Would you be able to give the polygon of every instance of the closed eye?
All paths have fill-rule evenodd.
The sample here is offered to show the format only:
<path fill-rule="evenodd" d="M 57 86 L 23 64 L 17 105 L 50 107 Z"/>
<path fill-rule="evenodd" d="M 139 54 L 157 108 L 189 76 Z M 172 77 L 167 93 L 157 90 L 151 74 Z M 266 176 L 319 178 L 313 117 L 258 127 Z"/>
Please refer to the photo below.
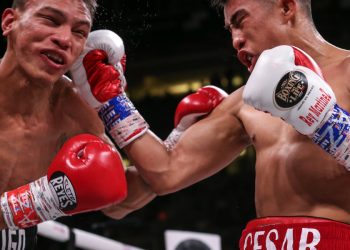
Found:
<path fill-rule="evenodd" d="M 243 20 L 244 20 L 247 15 L 245 14 L 244 14 L 237 16 L 233 21 L 232 26 L 233 24 L 233 27 L 237 29 L 241 28 Z"/>
<path fill-rule="evenodd" d="M 227 30 L 232 31 L 232 29 L 240 29 L 244 20 L 247 16 L 248 14 L 246 10 L 242 9 L 241 9 L 237 11 L 231 16 L 230 21 L 228 25 L 226 25 L 226 29 L 229 29 Z"/>
<path fill-rule="evenodd" d="M 83 30 L 74 30 L 73 32 L 80 36 L 85 37 L 83 38 L 87 38 L 88 34 L 89 33 Z"/>
<path fill-rule="evenodd" d="M 41 18 L 45 20 L 44 21 L 48 23 L 56 26 L 60 24 L 58 20 L 51 16 L 44 15 L 40 15 Z"/>

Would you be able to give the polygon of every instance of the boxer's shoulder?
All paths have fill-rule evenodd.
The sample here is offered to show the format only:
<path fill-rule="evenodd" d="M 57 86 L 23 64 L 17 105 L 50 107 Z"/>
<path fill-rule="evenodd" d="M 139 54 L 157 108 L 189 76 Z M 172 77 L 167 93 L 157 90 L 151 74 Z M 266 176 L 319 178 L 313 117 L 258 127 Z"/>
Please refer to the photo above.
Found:
<path fill-rule="evenodd" d="M 69 113 L 82 108 L 84 109 L 88 109 L 95 113 L 83 100 L 79 95 L 72 80 L 66 76 L 62 76 L 55 84 L 52 91 L 51 98 L 51 102 L 52 106 L 57 107 L 58 106 L 61 108 L 66 109 L 64 108 L 69 108 Z M 71 106 L 74 105 L 76 106 Z"/>
<path fill-rule="evenodd" d="M 345 57 L 341 64 L 345 71 L 347 76 L 350 76 L 350 51 Z"/>
<path fill-rule="evenodd" d="M 350 81 L 348 80 L 350 77 L 350 52 L 345 51 L 338 56 L 335 57 L 334 61 L 330 62 L 324 66 L 323 72 L 325 77 L 325 78 L 334 91 L 337 97 L 337 99 L 342 99 L 342 95 L 344 95 L 348 96 L 350 92 Z M 345 90 L 344 87 L 348 91 L 343 91 Z M 348 99 L 347 96 L 346 99 Z"/>
<path fill-rule="evenodd" d="M 242 87 L 238 89 L 229 94 L 215 110 L 215 112 L 221 111 L 222 112 L 228 113 L 238 118 L 239 116 L 239 114 L 244 105 L 242 96 L 243 88 L 244 87 Z"/>
<path fill-rule="evenodd" d="M 67 76 L 62 76 L 55 84 L 52 92 L 51 99 L 51 104 L 55 113 L 59 116 L 67 117 L 76 125 L 73 125 L 74 128 L 78 128 L 82 131 L 75 131 L 78 132 L 87 132 L 95 134 L 102 134 L 104 130 L 103 125 L 98 116 L 96 111 L 92 108 L 79 96 L 73 83 Z"/>
<path fill-rule="evenodd" d="M 65 114 L 69 114 L 75 110 L 80 108 L 78 107 L 83 105 L 81 104 L 80 103 L 80 99 L 74 88 L 74 86 L 72 82 L 68 77 L 64 76 L 63 75 L 54 85 L 51 94 L 50 101 L 51 109 L 58 112 L 63 111 L 67 111 L 69 112 Z"/>
<path fill-rule="evenodd" d="M 65 76 L 62 76 L 54 85 L 52 90 L 51 99 L 51 104 L 53 105 L 57 105 L 63 98 L 66 102 L 67 101 L 66 99 L 74 98 L 76 96 L 74 93 L 74 86 L 72 80 Z"/>
<path fill-rule="evenodd" d="M 333 72 L 337 73 L 342 72 L 342 74 L 344 77 L 348 77 L 350 74 L 350 51 L 341 51 L 341 52 L 334 56 L 330 59 L 324 63 L 324 70 L 322 67 L 323 72 L 328 72 L 328 74 L 332 75 L 331 72 Z"/>
<path fill-rule="evenodd" d="M 255 113 L 259 113 L 261 112 L 257 111 L 248 105 L 246 105 L 243 101 L 243 94 L 244 86 L 242 86 L 230 94 L 223 102 L 222 106 L 223 110 L 229 111 L 230 114 L 236 118 L 245 126 L 246 124 L 250 119 L 246 119 L 247 116 L 251 118 L 251 114 Z"/>
<path fill-rule="evenodd" d="M 247 135 L 245 120 L 244 118 L 245 108 L 246 105 L 243 102 L 242 94 L 243 90 L 243 86 L 228 95 L 209 115 L 208 117 L 214 119 L 218 122 L 227 124 L 227 126 L 231 131 L 241 135 L 244 137 Z"/>

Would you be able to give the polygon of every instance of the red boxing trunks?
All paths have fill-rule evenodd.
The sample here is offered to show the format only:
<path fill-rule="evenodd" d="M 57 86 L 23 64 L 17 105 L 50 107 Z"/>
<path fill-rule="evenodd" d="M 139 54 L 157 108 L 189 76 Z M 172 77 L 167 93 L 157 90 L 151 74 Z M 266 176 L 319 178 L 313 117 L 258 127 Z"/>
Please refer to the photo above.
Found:
<path fill-rule="evenodd" d="M 324 219 L 309 217 L 268 217 L 266 218 L 257 219 L 248 223 L 242 234 L 240 241 L 240 250 L 350 250 L 350 225 L 334 221 Z"/>

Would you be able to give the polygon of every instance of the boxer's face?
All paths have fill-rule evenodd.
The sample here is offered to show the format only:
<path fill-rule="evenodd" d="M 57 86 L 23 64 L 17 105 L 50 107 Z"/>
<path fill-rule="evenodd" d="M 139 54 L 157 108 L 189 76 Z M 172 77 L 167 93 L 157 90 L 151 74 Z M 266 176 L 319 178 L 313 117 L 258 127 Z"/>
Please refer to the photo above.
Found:
<path fill-rule="evenodd" d="M 8 50 L 12 51 L 12 59 L 27 77 L 46 82 L 54 82 L 67 71 L 83 50 L 87 36 L 90 30 L 92 20 L 89 12 L 82 0 L 28 0 L 28 2 L 23 10 L 15 9 L 8 9 L 4 12 L 2 25 L 4 35 L 8 37 Z"/>
<path fill-rule="evenodd" d="M 282 44 L 289 44 L 288 40 L 289 38 L 287 25 L 284 21 L 280 7 L 274 1 L 270 1 L 270 5 L 266 5 L 267 1 L 265 0 L 229 0 L 224 8 L 225 25 L 231 33 L 233 46 L 237 51 L 237 56 L 241 63 L 247 67 L 249 71 L 252 71 L 258 57 L 262 51 Z"/>

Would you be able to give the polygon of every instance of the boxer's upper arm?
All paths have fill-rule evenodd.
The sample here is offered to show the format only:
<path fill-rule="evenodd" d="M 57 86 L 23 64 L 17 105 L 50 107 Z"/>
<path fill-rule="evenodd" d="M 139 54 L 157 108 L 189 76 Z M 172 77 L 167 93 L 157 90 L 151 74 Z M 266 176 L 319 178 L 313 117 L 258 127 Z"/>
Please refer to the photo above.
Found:
<path fill-rule="evenodd" d="M 350 91 L 350 81 L 347 80 L 350 78 L 350 55 L 343 61 L 345 61 L 344 63 L 345 71 L 344 69 L 345 75 L 344 73 L 345 79 L 345 81 L 344 81 L 347 85 L 346 84 L 347 90 L 349 93 Z"/>
<path fill-rule="evenodd" d="M 251 144 L 249 138 L 237 116 L 242 104 L 241 97 L 241 93 L 238 92 L 231 95 L 206 118 L 198 122 L 185 131 L 178 143 L 172 151 L 167 152 L 162 143 L 149 133 L 142 137 L 126 148 L 127 153 L 133 160 L 135 164 L 145 179 L 152 187 L 155 192 L 159 194 L 164 194 L 177 191 L 214 174 L 226 166 L 236 158 L 244 148 Z"/>

